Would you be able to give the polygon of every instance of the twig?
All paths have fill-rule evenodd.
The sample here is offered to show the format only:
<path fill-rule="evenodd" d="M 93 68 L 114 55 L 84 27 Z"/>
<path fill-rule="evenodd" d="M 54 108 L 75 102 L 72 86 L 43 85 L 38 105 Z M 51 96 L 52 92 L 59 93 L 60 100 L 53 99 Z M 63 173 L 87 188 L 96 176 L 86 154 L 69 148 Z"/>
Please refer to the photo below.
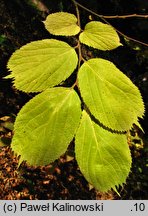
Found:
<path fill-rule="evenodd" d="M 79 70 L 81 63 L 82 58 L 81 47 L 80 41 L 78 39 L 78 43 L 77 46 L 79 55 L 78 66 L 78 70 Z M 78 24 L 81 30 L 81 26 L 80 15 L 77 3 L 76 4 L 75 0 L 72 0 L 75 6 L 77 15 Z"/>
<path fill-rule="evenodd" d="M 116 15 L 110 16 L 104 15 L 100 15 L 98 16 L 103 17 L 107 19 L 114 19 L 115 18 L 120 19 L 131 18 L 135 17 L 140 18 L 148 18 L 148 17 L 147 13 L 146 15 L 138 14 L 130 14 L 128 15 Z"/>
<path fill-rule="evenodd" d="M 113 18 L 118 19 L 131 18 L 135 17 L 140 18 L 148 18 L 148 14 L 142 15 L 144 14 L 136 14 L 122 15 L 110 15 L 112 16 L 106 15 L 101 15 L 94 12 L 86 7 L 82 5 L 76 1 L 75 0 L 75 4 L 76 4 L 80 7 L 89 12 L 101 18 L 110 19 L 115 19 Z"/>
<path fill-rule="evenodd" d="M 73 0 L 72 0 L 74 3 L 76 5 L 87 11 L 92 14 L 100 18 L 101 19 L 107 24 L 111 26 L 121 35 L 128 39 L 143 45 L 146 46 L 148 46 L 148 44 L 141 41 L 140 41 L 128 36 L 117 29 L 109 23 L 106 19 L 109 18 L 109 19 L 116 18 L 128 18 L 135 17 L 148 18 L 148 15 L 143 15 L 135 14 L 127 15 L 117 16 L 119 15 L 113 16 L 108 16 L 100 15 L 91 10 L 80 4 L 77 1 Z"/>
<path fill-rule="evenodd" d="M 113 27 L 115 30 L 117 32 L 124 37 L 128 39 L 143 45 L 146 46 L 148 46 L 148 44 L 133 38 L 128 36 L 117 29 L 109 23 L 106 19 L 102 17 L 101 19 L 107 24 Z"/>
<path fill-rule="evenodd" d="M 77 2 L 74 0 L 71 1 L 74 3 L 76 10 L 78 23 L 78 25 L 81 29 L 80 15 Z"/>

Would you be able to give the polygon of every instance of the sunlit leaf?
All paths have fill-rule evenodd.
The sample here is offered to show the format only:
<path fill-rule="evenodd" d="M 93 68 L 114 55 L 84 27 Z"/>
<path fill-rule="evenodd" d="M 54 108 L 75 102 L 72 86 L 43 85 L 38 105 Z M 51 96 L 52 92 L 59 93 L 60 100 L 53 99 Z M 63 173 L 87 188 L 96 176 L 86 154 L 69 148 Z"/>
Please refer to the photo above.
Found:
<path fill-rule="evenodd" d="M 69 13 L 63 12 L 58 12 L 56 13 L 55 13 L 48 15 L 44 23 L 45 24 L 45 28 L 52 34 L 54 35 L 71 36 L 78 34 L 80 32 L 80 28 L 77 24 L 77 19 L 75 15 Z"/>
<path fill-rule="evenodd" d="M 130 79 L 119 70 L 114 64 L 109 61 L 100 58 L 96 58 L 85 62 L 81 67 L 78 73 L 78 81 L 81 95 L 85 103 L 90 111 L 94 117 L 100 121 L 103 125 L 113 130 L 121 131 L 125 131 L 131 129 L 133 123 L 137 124 L 138 120 L 138 116 L 142 118 L 144 111 L 144 106 L 142 98 L 140 93 L 137 87 L 132 83 Z"/>
<path fill-rule="evenodd" d="M 131 157 L 129 148 L 127 143 L 126 134 L 120 134 L 112 133 L 104 129 L 92 121 L 88 114 L 84 110 L 83 113 L 80 125 L 76 135 L 76 143 L 75 145 L 76 159 L 82 173 L 89 183 L 91 183 L 94 187 L 100 191 L 107 191 L 113 188 L 114 190 L 124 183 L 129 173 L 131 165 Z"/>
<path fill-rule="evenodd" d="M 52 39 L 46 39 L 38 41 L 32 42 L 22 47 L 18 50 L 13 53 L 8 62 L 8 68 L 13 72 L 6 78 L 14 78 L 14 86 L 20 90 L 27 92 L 39 92 L 59 84 L 70 76 L 76 67 L 77 66 L 78 58 L 76 53 L 74 49 L 66 43 L 64 42 Z"/>
<path fill-rule="evenodd" d="M 74 136 L 80 120 L 81 112 L 80 100 L 77 94 L 74 90 L 66 88 L 59 87 L 49 89 L 39 94 L 32 99 L 22 108 L 17 117 L 14 127 L 14 136 L 12 142 L 12 149 L 17 155 L 21 155 L 21 161 L 25 160 L 32 165 L 44 165 L 48 164 L 61 156 L 66 150 L 69 144 L 72 140 Z"/>
<path fill-rule="evenodd" d="M 87 23 L 84 30 L 80 35 L 79 40 L 80 38 L 81 43 L 83 43 L 91 47 L 96 48 L 100 50 L 111 50 L 116 48 L 121 45 L 119 37 L 116 31 L 110 25 L 102 23 L 103 22 L 94 21 L 90 21 L 92 22 Z"/>

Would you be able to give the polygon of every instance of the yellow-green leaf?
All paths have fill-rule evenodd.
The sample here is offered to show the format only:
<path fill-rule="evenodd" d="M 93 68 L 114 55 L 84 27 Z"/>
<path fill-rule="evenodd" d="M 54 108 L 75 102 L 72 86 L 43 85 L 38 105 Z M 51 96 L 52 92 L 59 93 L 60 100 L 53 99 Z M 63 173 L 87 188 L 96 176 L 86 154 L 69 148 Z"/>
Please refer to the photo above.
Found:
<path fill-rule="evenodd" d="M 94 21 L 90 21 L 92 22 L 87 23 L 83 32 L 81 33 L 79 38 L 81 43 L 85 44 L 91 47 L 96 48 L 100 50 L 111 50 L 116 48 L 121 45 L 119 37 L 116 31 L 110 25 L 102 23 L 103 22 Z"/>
<path fill-rule="evenodd" d="M 83 113 L 80 125 L 76 135 L 75 141 L 75 145 L 76 159 L 82 173 L 89 183 L 91 183 L 94 187 L 100 191 L 105 191 L 106 192 L 112 188 L 116 191 L 116 187 L 122 186 L 125 182 L 128 175 L 130 171 L 131 163 L 131 157 L 129 148 L 127 143 L 126 134 L 120 134 L 112 133 L 104 129 L 92 121 L 88 114 L 84 110 Z"/>
<path fill-rule="evenodd" d="M 45 27 L 51 34 L 55 35 L 68 36 L 72 36 L 78 34 L 80 32 L 80 28 L 77 24 L 77 19 L 75 15 L 69 13 L 63 12 L 59 12 L 55 13 L 48 15 L 44 23 L 45 25 Z"/>
<path fill-rule="evenodd" d="M 39 92 L 59 84 L 70 76 L 74 70 L 77 66 L 78 58 L 76 53 L 74 49 L 66 43 L 58 40 L 52 39 L 46 39 L 38 41 L 32 42 L 22 47 L 18 50 L 13 53 L 8 62 L 8 68 L 13 72 L 5 78 L 14 78 L 14 86 L 20 90 L 27 92 Z"/>
<path fill-rule="evenodd" d="M 76 92 L 72 89 L 60 87 L 55 88 L 50 88 L 39 94 L 29 101 L 19 112 L 14 125 L 14 134 L 11 145 L 12 149 L 17 155 L 21 155 L 20 161 L 26 160 L 30 165 L 45 165 L 50 163 L 59 158 L 66 151 L 69 144 L 72 140 L 74 136 L 79 125 L 80 118 L 81 114 L 81 105 L 79 97 Z"/>
<path fill-rule="evenodd" d="M 136 125 L 138 121 L 138 117 L 142 118 L 144 113 L 144 104 L 140 93 L 137 87 L 133 84 L 129 78 L 125 75 L 110 61 L 99 58 L 94 58 L 96 59 L 91 59 L 85 62 L 81 67 L 78 73 L 78 81 L 81 95 L 86 105 L 89 109 L 93 116 L 101 122 L 105 126 L 113 130 L 122 131 L 130 130 L 134 122 Z"/>

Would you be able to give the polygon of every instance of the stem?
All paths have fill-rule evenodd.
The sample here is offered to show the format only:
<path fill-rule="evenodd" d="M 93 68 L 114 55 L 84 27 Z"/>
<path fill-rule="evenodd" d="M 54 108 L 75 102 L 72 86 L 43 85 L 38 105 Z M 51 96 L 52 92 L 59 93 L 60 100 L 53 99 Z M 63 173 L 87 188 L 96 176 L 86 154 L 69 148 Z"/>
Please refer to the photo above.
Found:
<path fill-rule="evenodd" d="M 116 32 L 117 32 L 124 37 L 128 39 L 143 45 L 146 46 L 148 46 L 148 44 L 133 38 L 128 36 L 117 29 L 109 23 L 106 19 L 102 17 L 101 19 L 107 24 L 113 27 Z"/>
<path fill-rule="evenodd" d="M 78 63 L 78 70 L 79 70 L 82 58 L 81 47 L 81 45 L 79 39 L 78 40 L 78 45 L 77 43 L 78 53 L 79 58 Z M 81 30 L 81 26 L 80 15 L 78 6 L 75 0 L 72 0 L 73 4 L 74 3 L 76 10 L 77 18 L 78 22 L 78 26 L 80 27 Z"/>
<path fill-rule="evenodd" d="M 75 5 L 77 17 L 78 21 L 78 25 L 80 28 L 81 29 L 80 15 L 77 2 L 74 0 L 72 0 L 73 4 Z"/>
<path fill-rule="evenodd" d="M 99 15 L 107 19 L 115 19 L 113 18 L 120 19 L 131 18 L 135 17 L 140 18 L 148 18 L 148 17 L 147 13 L 146 15 L 138 14 L 130 14 L 126 15 L 117 15 L 109 16 Z"/>
<path fill-rule="evenodd" d="M 111 26 L 121 35 L 127 38 L 128 39 L 143 45 L 146 46 L 148 46 L 148 44 L 141 41 L 140 41 L 128 36 L 117 29 L 109 23 L 106 19 L 119 18 L 128 18 L 135 17 L 148 18 L 148 15 L 144 15 L 134 14 L 127 15 L 117 16 L 119 15 L 112 16 L 108 16 L 100 15 L 96 13 L 82 5 L 77 2 L 78 1 L 72 0 L 76 7 L 77 8 L 78 6 L 92 14 L 100 18 L 101 19 L 107 24 Z"/>
<path fill-rule="evenodd" d="M 104 17 L 102 18 L 110 19 L 114 19 L 114 18 L 118 19 L 131 18 L 135 17 L 142 18 L 148 18 L 148 14 L 142 15 L 144 14 L 135 14 L 121 15 L 114 15 L 110 16 L 106 15 L 101 15 L 96 13 L 82 5 L 76 1 L 75 0 L 75 4 L 76 4 L 80 7 L 89 12 L 101 18 Z"/>
<path fill-rule="evenodd" d="M 81 61 L 83 60 L 81 49 L 81 45 L 79 40 L 78 38 L 78 42 L 76 47 L 74 47 L 78 49 L 78 72 L 79 70 L 81 65 Z M 76 1 L 74 0 L 72 0 L 73 4 L 75 5 L 77 17 L 78 22 L 78 26 L 80 27 L 81 30 L 81 25 L 80 16 L 79 9 Z M 72 88 L 76 87 L 74 86 L 78 86 L 78 84 L 77 79 L 76 81 L 73 85 Z"/>

